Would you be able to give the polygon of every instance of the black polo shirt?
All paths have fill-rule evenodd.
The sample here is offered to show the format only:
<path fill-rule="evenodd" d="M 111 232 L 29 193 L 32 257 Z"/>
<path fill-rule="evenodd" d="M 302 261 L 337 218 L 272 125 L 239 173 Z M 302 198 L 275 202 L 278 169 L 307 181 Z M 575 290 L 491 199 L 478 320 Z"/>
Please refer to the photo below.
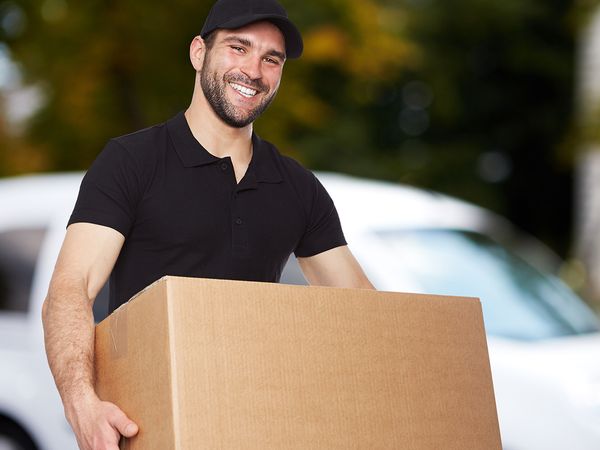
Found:
<path fill-rule="evenodd" d="M 253 135 L 253 155 L 245 176 L 237 185 L 230 157 L 217 158 L 202 147 L 192 134 L 182 112 L 166 123 L 110 140 L 84 177 L 76 204 L 69 223 L 88 222 L 113 228 L 126 237 L 125 242 L 111 275 L 109 308 L 111 312 L 143 288 L 165 275 L 172 275 L 256 281 L 278 282 L 284 265 L 292 252 L 301 257 L 307 257 L 346 244 L 335 207 L 330 197 L 315 176 L 292 159 L 281 155 L 273 145 Z"/>

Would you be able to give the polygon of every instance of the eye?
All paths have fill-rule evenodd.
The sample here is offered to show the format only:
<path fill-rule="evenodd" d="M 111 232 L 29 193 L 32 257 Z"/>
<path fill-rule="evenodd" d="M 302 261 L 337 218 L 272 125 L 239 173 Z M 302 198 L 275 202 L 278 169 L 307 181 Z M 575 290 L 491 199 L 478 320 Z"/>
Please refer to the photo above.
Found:
<path fill-rule="evenodd" d="M 275 59 L 270 57 L 266 57 L 265 56 L 264 61 L 270 64 L 277 65 L 281 64 L 279 63 L 281 62 L 277 59 Z"/>
<path fill-rule="evenodd" d="M 234 51 L 240 53 L 242 53 L 246 50 L 243 47 L 235 46 L 234 47 L 233 45 L 229 47 L 234 50 Z"/>

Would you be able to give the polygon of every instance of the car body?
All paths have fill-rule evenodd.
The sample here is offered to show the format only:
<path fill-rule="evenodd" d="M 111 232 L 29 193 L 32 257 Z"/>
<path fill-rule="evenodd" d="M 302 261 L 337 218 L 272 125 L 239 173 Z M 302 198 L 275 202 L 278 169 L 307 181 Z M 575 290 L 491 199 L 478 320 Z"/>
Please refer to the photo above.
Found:
<path fill-rule="evenodd" d="M 55 260 L 57 245 L 51 241 L 60 239 L 59 226 L 64 237 L 65 212 L 74 201 L 82 174 L 21 177 L 0 181 L 0 277 L 6 281 L 0 284 L 0 301 L 2 308 L 0 315 L 0 447 L 11 449 L 53 449 L 74 450 L 78 448 L 66 419 L 46 361 L 43 342 L 41 320 L 41 308 Z M 7 287 L 6 280 L 13 282 Z"/>
<path fill-rule="evenodd" d="M 516 232 L 507 221 L 485 210 L 449 197 L 409 187 L 324 172 L 317 175 L 334 199 L 351 249 L 376 287 L 383 290 L 481 297 L 483 307 L 503 445 L 508 450 L 597 449 L 600 445 L 600 334 L 597 319 L 584 303 L 555 277 L 532 266 L 555 259 L 547 249 L 533 239 Z M 66 450 L 78 448 L 68 426 L 46 362 L 41 325 L 41 308 L 64 234 L 69 213 L 73 207 L 82 173 L 20 177 L 0 181 L 0 303 L 6 309 L 0 313 L 0 448 L 12 438 L 12 448 Z M 283 274 L 282 283 L 306 283 L 292 257 Z M 13 280 L 20 280 L 21 286 L 9 288 L 2 297 L 2 269 Z M 104 297 L 95 303 L 96 318 L 102 318 L 107 311 Z M 15 443 L 27 435 L 33 447 Z M 523 256 L 514 256 L 512 248 L 524 250 Z"/>

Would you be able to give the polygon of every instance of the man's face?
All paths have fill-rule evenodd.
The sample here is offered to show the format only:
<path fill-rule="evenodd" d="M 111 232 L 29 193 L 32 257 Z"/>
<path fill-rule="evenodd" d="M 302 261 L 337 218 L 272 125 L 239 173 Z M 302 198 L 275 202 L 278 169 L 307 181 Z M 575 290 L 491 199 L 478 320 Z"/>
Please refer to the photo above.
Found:
<path fill-rule="evenodd" d="M 208 102 L 217 115 L 230 127 L 243 128 L 256 120 L 269 105 L 275 96 L 280 83 L 285 57 L 285 42 L 281 31 L 274 25 L 268 22 L 259 22 L 233 30 L 217 30 L 211 48 L 207 48 L 200 76 L 201 88 Z"/>

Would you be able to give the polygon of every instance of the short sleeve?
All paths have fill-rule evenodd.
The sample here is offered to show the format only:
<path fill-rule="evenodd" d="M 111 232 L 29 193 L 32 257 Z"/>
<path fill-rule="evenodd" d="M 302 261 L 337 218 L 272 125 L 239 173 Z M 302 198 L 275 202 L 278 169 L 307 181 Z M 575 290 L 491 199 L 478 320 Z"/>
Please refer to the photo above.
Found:
<path fill-rule="evenodd" d="M 140 195 L 140 174 L 132 157 L 127 150 L 115 140 L 110 140 L 84 176 L 73 212 L 68 223 L 88 222 L 113 228 L 124 236 L 128 235 L 135 218 L 135 211 Z"/>
<path fill-rule="evenodd" d="M 338 214 L 333 201 L 328 193 L 315 176 L 311 174 L 311 196 L 309 197 L 310 202 L 308 210 L 308 224 L 305 232 L 294 252 L 297 257 L 309 257 L 340 246 L 347 245 L 341 225 Z"/>

